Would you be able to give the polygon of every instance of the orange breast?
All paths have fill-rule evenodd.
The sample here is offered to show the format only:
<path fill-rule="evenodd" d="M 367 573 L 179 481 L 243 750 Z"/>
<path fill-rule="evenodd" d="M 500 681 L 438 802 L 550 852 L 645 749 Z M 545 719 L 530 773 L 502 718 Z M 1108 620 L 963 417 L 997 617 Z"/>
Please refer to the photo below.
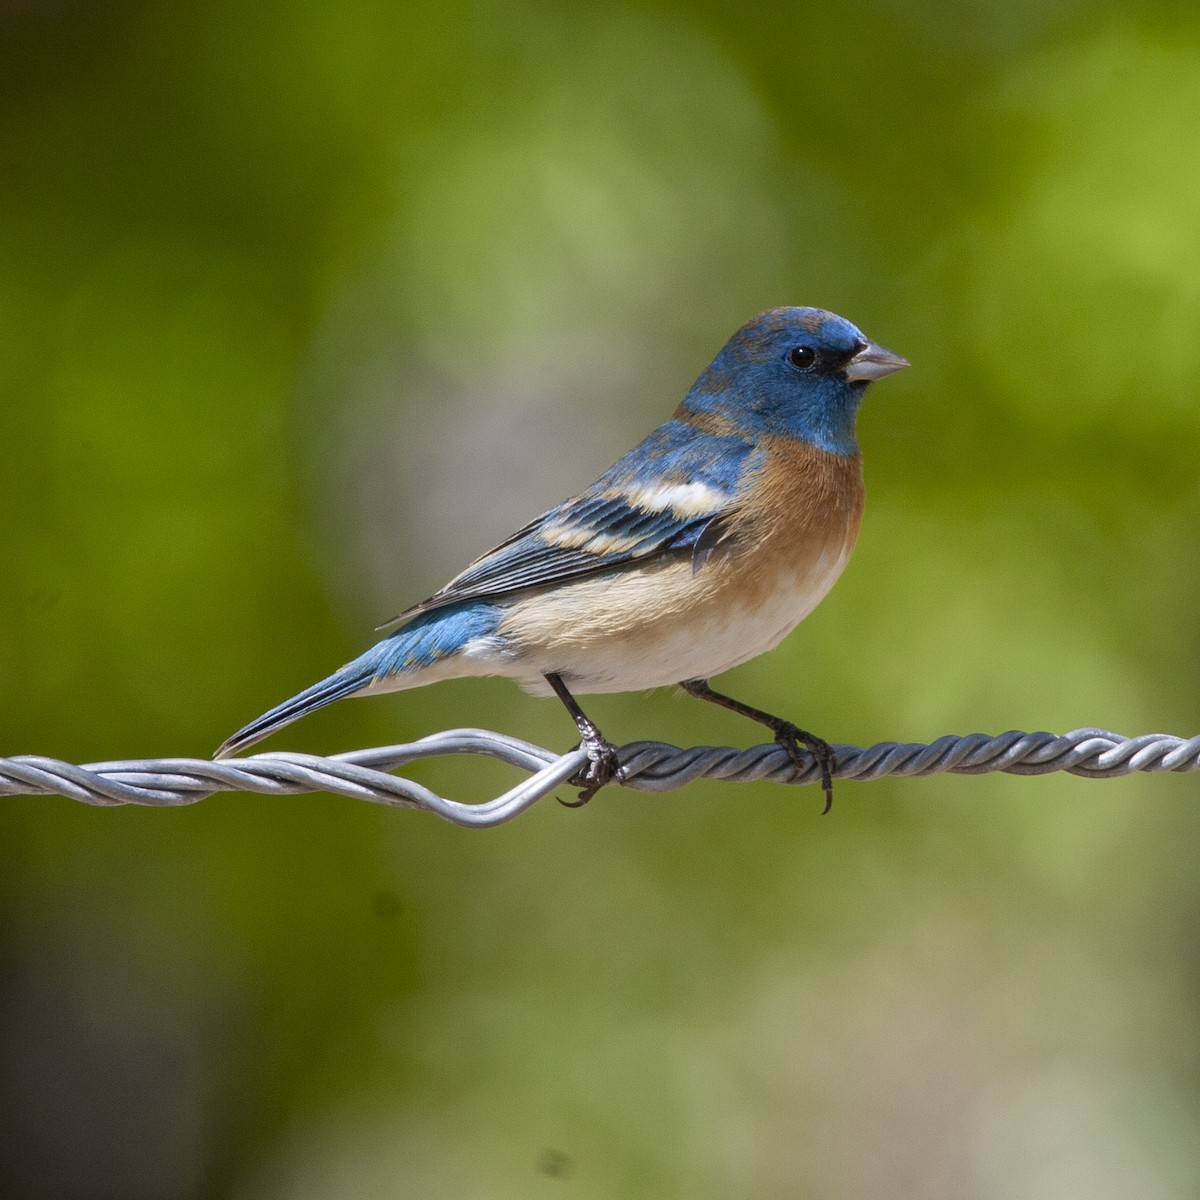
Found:
<path fill-rule="evenodd" d="M 838 456 L 790 440 L 772 439 L 766 446 L 767 458 L 746 500 L 739 505 L 738 517 L 730 529 L 734 535 L 729 564 L 735 574 L 761 574 L 763 586 L 775 586 L 778 572 L 794 571 L 803 576 L 811 568 L 818 571 L 839 557 L 843 566 L 857 538 L 865 500 L 860 456 Z"/>

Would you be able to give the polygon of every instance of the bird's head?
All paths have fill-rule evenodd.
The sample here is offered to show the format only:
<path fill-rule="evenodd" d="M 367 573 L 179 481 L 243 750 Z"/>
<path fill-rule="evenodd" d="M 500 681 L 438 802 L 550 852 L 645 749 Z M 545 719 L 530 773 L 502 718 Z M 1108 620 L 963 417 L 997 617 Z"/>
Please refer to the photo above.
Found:
<path fill-rule="evenodd" d="M 762 312 L 737 331 L 693 386 L 680 406 L 683 411 L 728 421 L 745 433 L 795 438 L 836 454 L 856 453 L 855 421 L 859 404 L 868 384 L 910 365 L 904 358 L 870 341 L 856 327 L 836 314 L 815 308 L 781 307 Z"/>

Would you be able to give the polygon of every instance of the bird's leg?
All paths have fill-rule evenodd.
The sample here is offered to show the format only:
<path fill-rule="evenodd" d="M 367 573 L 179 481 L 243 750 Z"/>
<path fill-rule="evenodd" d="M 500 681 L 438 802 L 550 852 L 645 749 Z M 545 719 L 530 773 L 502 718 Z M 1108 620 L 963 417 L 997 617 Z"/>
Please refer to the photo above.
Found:
<path fill-rule="evenodd" d="M 578 800 L 573 802 L 559 801 L 567 807 L 580 807 L 587 803 L 599 789 L 614 780 L 621 782 L 624 777 L 615 748 L 607 741 L 596 726 L 585 714 L 558 674 L 546 673 L 545 678 L 574 720 L 581 738 L 581 746 L 587 753 L 589 761 L 587 767 L 571 778 L 570 783 L 583 789 Z"/>
<path fill-rule="evenodd" d="M 822 739 L 785 720 L 752 707 L 712 689 L 705 679 L 683 681 L 680 685 L 690 696 L 717 704 L 765 726 L 773 731 L 776 742 L 783 746 L 798 771 L 803 769 L 805 765 L 801 758 L 798 743 L 803 743 L 811 753 L 820 771 L 821 784 L 825 799 L 823 813 L 829 813 L 832 803 L 832 776 L 836 768 L 836 757 L 830 745 Z"/>

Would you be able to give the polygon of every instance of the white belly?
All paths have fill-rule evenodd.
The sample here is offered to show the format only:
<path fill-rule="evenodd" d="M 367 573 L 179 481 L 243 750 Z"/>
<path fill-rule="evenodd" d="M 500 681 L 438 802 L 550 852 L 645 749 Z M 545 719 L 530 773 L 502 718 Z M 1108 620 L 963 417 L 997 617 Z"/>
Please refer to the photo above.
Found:
<path fill-rule="evenodd" d="M 638 691 L 716 675 L 774 648 L 826 595 L 844 568 L 850 552 L 849 539 L 828 549 L 802 570 L 789 565 L 768 581 L 758 572 L 742 587 L 735 578 L 702 578 L 712 565 L 693 576 L 689 561 L 621 575 L 593 578 L 513 606 L 500 628 L 503 644 L 481 650 L 480 658 L 504 657 L 503 667 L 487 671 L 512 676 L 536 694 L 549 693 L 543 675 L 558 673 L 571 690 L 583 693 Z"/>

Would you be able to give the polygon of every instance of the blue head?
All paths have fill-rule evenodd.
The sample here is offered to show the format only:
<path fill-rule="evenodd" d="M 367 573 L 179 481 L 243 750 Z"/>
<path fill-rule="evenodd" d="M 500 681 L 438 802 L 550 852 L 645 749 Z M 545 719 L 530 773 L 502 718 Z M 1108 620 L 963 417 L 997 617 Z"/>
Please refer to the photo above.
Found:
<path fill-rule="evenodd" d="M 784 307 L 764 311 L 737 331 L 693 386 L 680 406 L 679 417 L 706 416 L 728 422 L 747 433 L 777 435 L 802 440 L 832 453 L 847 455 L 856 453 L 855 424 L 859 404 L 869 383 L 910 365 L 903 358 L 869 341 L 854 325 L 832 313 L 814 308 Z"/>

